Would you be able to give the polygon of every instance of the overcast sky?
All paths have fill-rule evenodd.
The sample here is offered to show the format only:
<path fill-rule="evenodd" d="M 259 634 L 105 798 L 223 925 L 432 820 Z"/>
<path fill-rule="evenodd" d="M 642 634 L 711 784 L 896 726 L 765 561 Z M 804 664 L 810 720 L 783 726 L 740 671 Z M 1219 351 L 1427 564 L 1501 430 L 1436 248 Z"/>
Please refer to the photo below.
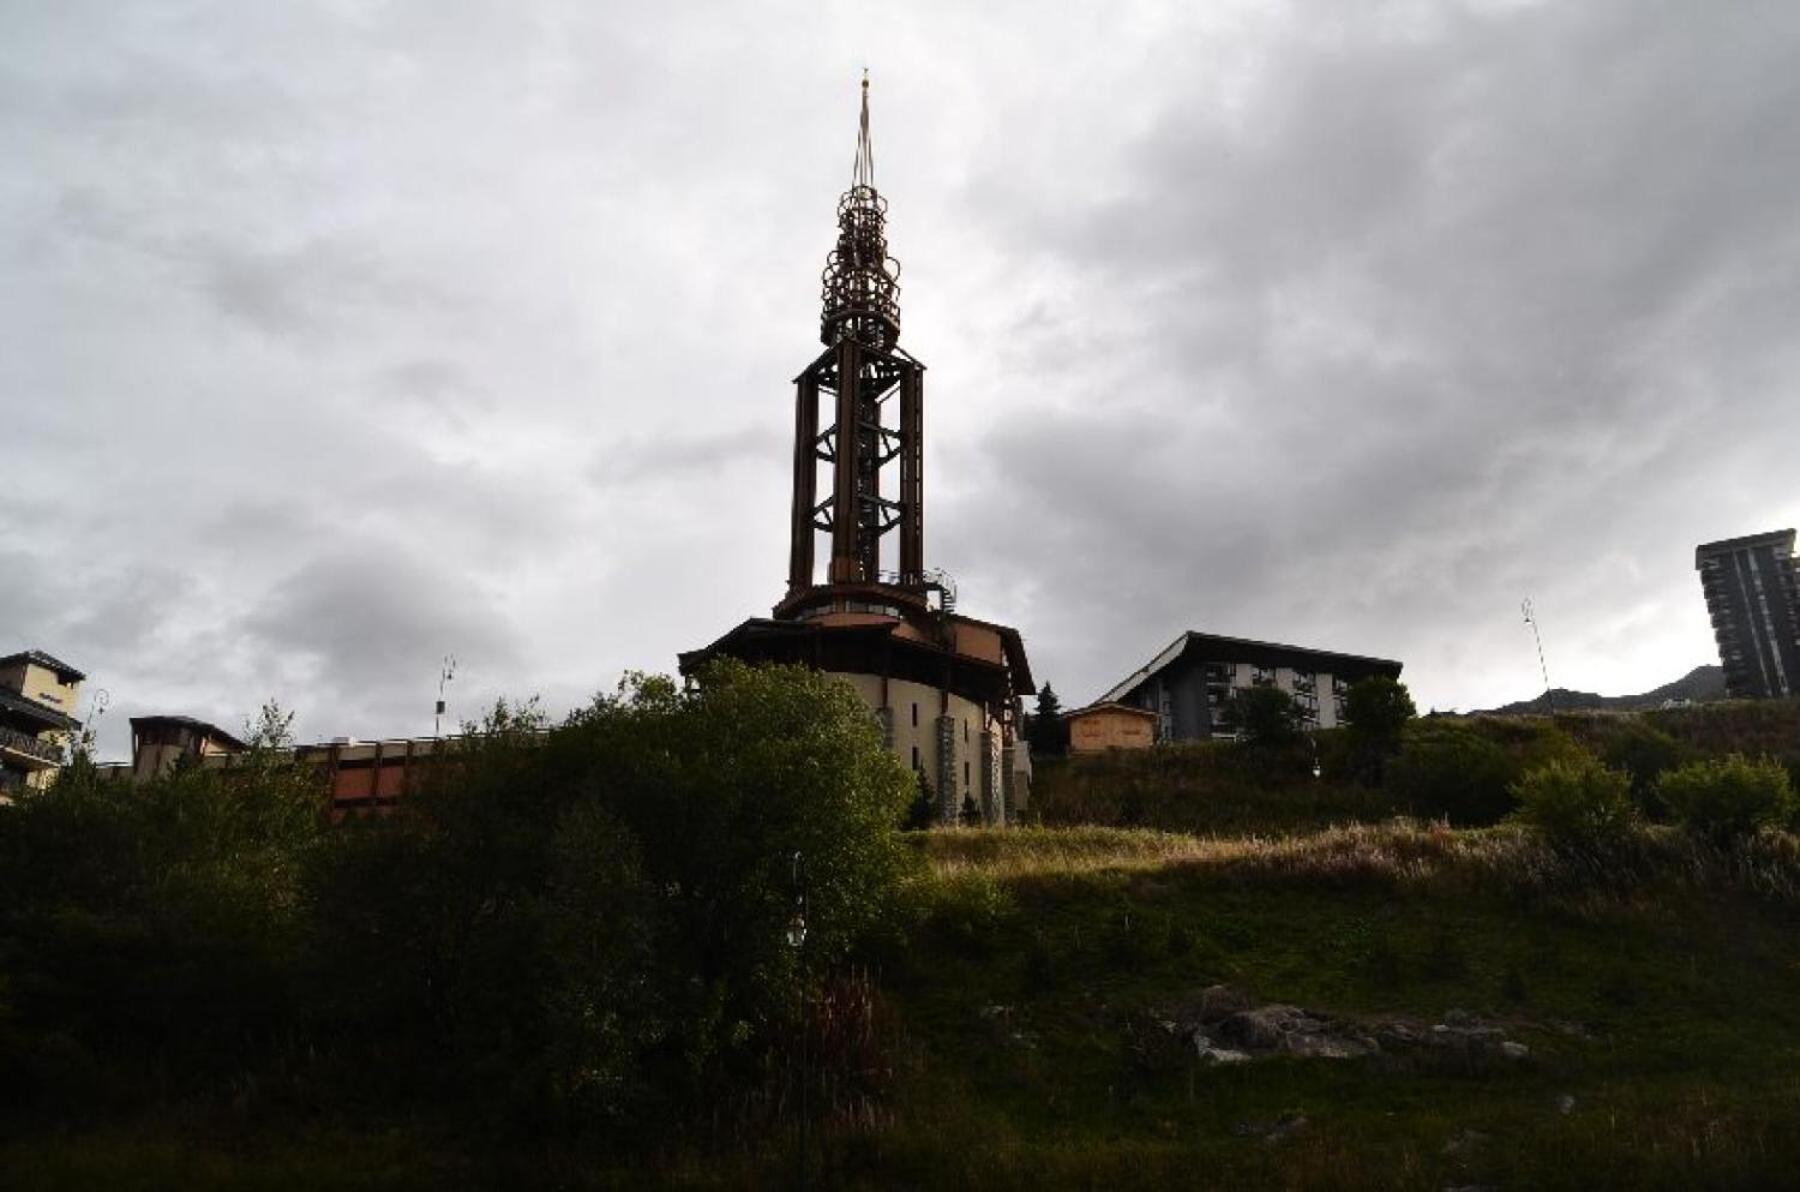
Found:
<path fill-rule="evenodd" d="M 0 401 L 7 479 L 0 511 L 0 648 L 48 649 L 111 692 L 102 752 L 122 756 L 130 714 L 184 712 L 234 728 L 268 695 L 297 710 L 303 738 L 428 733 L 440 658 L 460 657 L 451 710 L 469 716 L 494 695 L 540 695 L 557 711 L 768 610 L 784 588 L 793 376 L 817 353 L 818 279 L 851 169 L 859 72 L 871 68 L 877 177 L 903 273 L 903 341 L 927 373 L 927 559 L 958 577 L 964 611 L 1021 627 L 1035 671 L 1073 704 L 1089 700 L 1188 628 L 1399 658 L 1421 707 L 1490 706 L 1542 688 L 1519 600 L 1535 599 L 1553 682 L 1611 693 L 1643 690 L 1716 658 L 1691 557 L 1696 542 L 1800 523 L 1794 472 L 1800 400 L 1800 7 L 1790 3 L 1044 4 L 74 3 L 0 2 Z"/>

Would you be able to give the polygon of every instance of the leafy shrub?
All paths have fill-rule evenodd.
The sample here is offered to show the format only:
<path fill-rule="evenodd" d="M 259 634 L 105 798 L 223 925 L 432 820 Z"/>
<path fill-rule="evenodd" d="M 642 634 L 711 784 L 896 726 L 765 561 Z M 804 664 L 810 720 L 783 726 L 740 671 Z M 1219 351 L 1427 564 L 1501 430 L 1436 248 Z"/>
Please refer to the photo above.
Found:
<path fill-rule="evenodd" d="M 624 1120 L 730 1102 L 790 1030 L 801 989 L 817 987 L 878 926 L 913 858 L 896 829 L 919 784 L 889 755 L 854 690 L 804 669 L 721 663 L 683 690 L 666 678 L 635 676 L 552 731 L 533 710 L 497 709 L 396 818 L 345 837 L 319 881 L 334 1006 L 343 1016 L 387 1015 L 387 1026 L 438 1059 L 411 1076 L 530 1122 Z M 804 916 L 804 939 L 790 937 Z"/>
<path fill-rule="evenodd" d="M 1691 833 L 1722 845 L 1754 834 L 1761 829 L 1786 823 L 1795 807 L 1787 769 L 1779 762 L 1766 758 L 1753 761 L 1737 753 L 1721 759 L 1693 762 L 1662 774 L 1654 789 L 1658 798 Z"/>
<path fill-rule="evenodd" d="M 1416 816 L 1443 818 L 1458 826 L 1492 824 L 1504 816 L 1513 806 L 1509 788 L 1517 769 L 1503 749 L 1469 726 L 1438 720 L 1416 722 L 1408 726 L 1400 751 L 1387 765 L 1385 783 L 1388 790 Z"/>
<path fill-rule="evenodd" d="M 1655 784 L 1662 774 L 1680 765 L 1686 755 L 1685 747 L 1672 736 L 1637 718 L 1625 718 L 1608 732 L 1600 745 L 1600 757 L 1605 764 L 1628 775 L 1632 795 L 1648 811 L 1662 811 L 1660 803 L 1654 799 Z"/>
<path fill-rule="evenodd" d="M 288 762 L 277 740 L 259 731 L 232 770 L 179 767 L 143 785 L 104 780 L 91 766 L 71 767 L 47 790 L 28 791 L 0 810 L 0 955 L 6 959 L 15 1027 L 55 1055 L 87 1054 L 121 1066 L 155 1056 L 161 1075 L 179 1089 L 234 1069 L 276 1039 L 299 1011 L 298 966 L 311 915 L 302 873 L 329 832 L 322 774 Z"/>
<path fill-rule="evenodd" d="M 1613 846 L 1629 832 L 1634 816 L 1629 777 L 1623 772 L 1605 767 L 1597 760 L 1589 757 L 1576 761 L 1556 761 L 1526 774 L 1511 790 L 1518 803 L 1517 818 L 1537 829 L 1556 847 L 1585 851 L 1600 851 Z"/>

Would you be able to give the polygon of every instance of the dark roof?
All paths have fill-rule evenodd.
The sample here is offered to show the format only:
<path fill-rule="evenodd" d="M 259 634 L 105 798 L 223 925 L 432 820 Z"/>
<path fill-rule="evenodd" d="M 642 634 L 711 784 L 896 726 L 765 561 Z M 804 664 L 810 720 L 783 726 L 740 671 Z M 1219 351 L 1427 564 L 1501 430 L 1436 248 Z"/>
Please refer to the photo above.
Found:
<path fill-rule="evenodd" d="M 0 712 L 12 712 L 32 719 L 49 727 L 63 729 L 73 729 L 78 727 L 78 722 L 59 710 L 5 688 L 0 688 Z"/>
<path fill-rule="evenodd" d="M 1096 712 L 1107 711 L 1123 712 L 1140 716 L 1155 718 L 1158 714 L 1148 709 L 1113 701 L 1102 701 L 1063 713 L 1061 718 L 1068 720 Z"/>
<path fill-rule="evenodd" d="M 239 749 L 248 749 L 246 743 L 230 733 L 210 723 L 191 717 L 179 715 L 152 715 L 129 718 L 134 732 L 142 725 L 154 725 L 171 724 L 185 727 L 221 739 Z"/>
<path fill-rule="evenodd" d="M 1020 693 L 1019 682 L 1030 683 L 1028 671 L 1021 677 L 1011 668 L 1023 665 L 1023 651 L 1016 632 L 997 625 L 1008 662 L 995 662 L 954 651 L 941 644 L 895 634 L 899 621 L 826 626 L 817 621 L 749 618 L 706 647 L 678 654 L 679 671 L 686 676 L 714 656 L 725 655 L 751 662 L 793 662 L 831 672 L 855 673 L 871 671 L 885 661 L 894 666 L 893 676 L 935 685 L 952 675 L 949 689 L 970 698 L 988 699 L 1010 682 L 1013 695 Z"/>
<path fill-rule="evenodd" d="M 1179 659 L 1195 653 L 1201 661 L 1258 663 L 1264 665 L 1291 665 L 1296 661 L 1305 661 L 1328 671 L 1335 665 L 1398 677 L 1404 665 L 1399 661 L 1263 641 L 1187 631 L 1143 666 L 1103 694 L 1095 703 L 1117 702 L 1154 675 Z"/>
<path fill-rule="evenodd" d="M 29 649 L 0 657 L 0 667 L 17 662 L 29 662 L 54 671 L 61 682 L 81 681 L 87 677 L 84 673 L 64 662 L 40 650 Z"/>
<path fill-rule="evenodd" d="M 1700 567 L 1707 556 L 1763 546 L 1774 547 L 1778 552 L 1793 555 L 1797 532 L 1792 528 L 1706 543 L 1695 548 L 1696 568 Z"/>

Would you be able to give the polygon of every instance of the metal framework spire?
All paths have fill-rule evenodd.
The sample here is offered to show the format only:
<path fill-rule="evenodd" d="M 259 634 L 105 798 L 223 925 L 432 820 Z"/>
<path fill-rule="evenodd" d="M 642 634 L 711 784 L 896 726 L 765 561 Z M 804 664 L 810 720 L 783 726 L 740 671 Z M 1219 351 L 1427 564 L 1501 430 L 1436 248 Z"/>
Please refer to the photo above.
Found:
<path fill-rule="evenodd" d="M 923 586 L 923 365 L 896 346 L 900 330 L 898 263 L 888 255 L 885 234 L 886 202 L 875 189 L 866 71 L 852 184 L 838 203 L 838 237 L 822 276 L 821 340 L 828 348 L 798 379 L 789 594 L 814 587 L 814 533 L 832 536 L 827 584 L 898 582 L 903 588 Z M 881 540 L 892 531 L 898 531 L 897 569 L 884 569 Z M 820 496 L 819 465 L 829 467 L 828 495 Z M 822 403 L 831 413 L 821 418 Z"/>
<path fill-rule="evenodd" d="M 855 163 L 853 169 L 853 187 L 862 186 L 871 188 L 875 186 L 870 128 L 869 103 L 869 80 L 866 68 L 861 85 L 862 91 L 859 133 Z"/>
<path fill-rule="evenodd" d="M 830 346 L 846 335 L 879 351 L 893 347 L 900 333 L 899 288 L 900 263 L 888 255 L 885 234 L 887 204 L 875 188 L 868 97 L 868 78 L 864 74 L 858 139 L 851 188 L 844 193 L 838 205 L 838 237 L 822 275 L 822 302 L 821 341 Z"/>

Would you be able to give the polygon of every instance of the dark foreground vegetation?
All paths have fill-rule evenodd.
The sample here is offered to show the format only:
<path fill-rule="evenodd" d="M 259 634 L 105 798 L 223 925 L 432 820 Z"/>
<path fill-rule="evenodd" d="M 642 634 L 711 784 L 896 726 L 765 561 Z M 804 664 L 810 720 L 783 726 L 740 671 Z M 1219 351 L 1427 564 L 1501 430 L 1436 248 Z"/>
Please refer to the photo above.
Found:
<path fill-rule="evenodd" d="M 135 791 L 75 770 L 57 789 L 0 810 L 0 1187 L 415 1188 L 526 1186 L 1662 1188 L 1783 1186 L 1800 1166 L 1800 855 L 1788 767 L 1800 752 L 1795 705 L 1727 706 L 1642 717 L 1402 721 L 1326 738 L 1319 750 L 1282 738 L 1078 761 L 1040 773 L 1042 827 L 898 833 L 915 792 L 850 692 L 800 672 L 725 668 L 692 693 L 643 679 L 548 732 L 531 713 L 499 712 L 457 765 L 400 816 L 332 828 L 311 779 L 268 750 L 231 776 L 190 770 Z M 1220 999 L 1254 1016 L 1274 1002 L 1387 1044 L 1347 1058 L 1243 1042 L 1228 1023 L 1203 1028 L 1246 1052 L 1202 1048 L 1195 1032 Z"/>

